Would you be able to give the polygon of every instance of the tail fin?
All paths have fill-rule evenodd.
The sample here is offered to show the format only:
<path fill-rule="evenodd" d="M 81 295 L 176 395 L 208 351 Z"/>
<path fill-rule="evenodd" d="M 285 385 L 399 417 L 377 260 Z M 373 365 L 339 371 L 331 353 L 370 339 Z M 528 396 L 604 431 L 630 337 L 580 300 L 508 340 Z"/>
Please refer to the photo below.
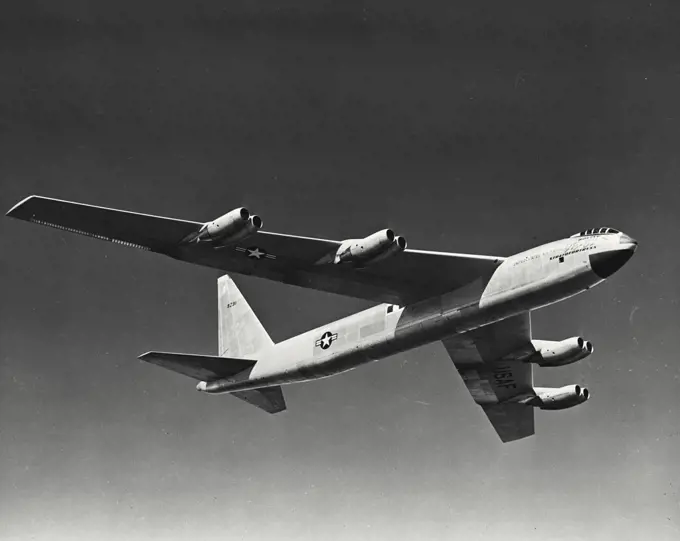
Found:
<path fill-rule="evenodd" d="M 218 279 L 218 313 L 219 327 L 218 331 L 219 347 L 218 355 L 226 357 L 254 357 L 257 352 L 273 346 L 273 342 L 253 311 L 233 281 L 227 274 Z"/>

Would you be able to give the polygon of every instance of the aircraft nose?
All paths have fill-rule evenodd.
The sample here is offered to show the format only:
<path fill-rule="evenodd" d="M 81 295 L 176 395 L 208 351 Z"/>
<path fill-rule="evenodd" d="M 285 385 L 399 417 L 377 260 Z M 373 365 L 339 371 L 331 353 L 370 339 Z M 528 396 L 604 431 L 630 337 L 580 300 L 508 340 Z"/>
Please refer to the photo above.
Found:
<path fill-rule="evenodd" d="M 593 272 L 601 278 L 606 279 L 617 271 L 630 259 L 637 249 L 637 241 L 627 235 L 623 234 L 620 243 L 620 248 L 613 250 L 609 250 L 589 255 L 590 264 Z"/>
<path fill-rule="evenodd" d="M 637 248 L 638 242 L 633 238 L 625 233 L 621 233 L 619 239 L 619 244 L 626 245 L 630 245 L 634 252 Z"/>

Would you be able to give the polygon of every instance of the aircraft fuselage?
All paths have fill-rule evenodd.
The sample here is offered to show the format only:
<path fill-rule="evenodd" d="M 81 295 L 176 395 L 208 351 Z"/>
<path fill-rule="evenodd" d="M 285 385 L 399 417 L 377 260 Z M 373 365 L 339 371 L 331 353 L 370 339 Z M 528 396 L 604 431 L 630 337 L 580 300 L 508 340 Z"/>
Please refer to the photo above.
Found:
<path fill-rule="evenodd" d="M 404 307 L 388 304 L 381 304 L 283 341 L 260 353 L 256 363 L 251 369 L 226 379 L 199 383 L 198 390 L 216 394 L 305 381 L 330 376 L 385 357 L 456 334 L 463 333 L 521 313 L 555 303 L 580 293 L 601 282 L 625 263 L 635 250 L 636 243 L 624 233 L 612 235 L 573 237 L 552 242 L 517 254 L 502 260 L 490 276 L 483 277 L 458 290 Z"/>

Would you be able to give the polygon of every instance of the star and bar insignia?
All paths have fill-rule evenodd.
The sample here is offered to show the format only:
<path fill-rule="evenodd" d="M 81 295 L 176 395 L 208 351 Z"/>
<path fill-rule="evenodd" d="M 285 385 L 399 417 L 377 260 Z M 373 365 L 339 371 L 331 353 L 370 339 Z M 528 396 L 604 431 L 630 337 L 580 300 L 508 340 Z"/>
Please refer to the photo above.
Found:
<path fill-rule="evenodd" d="M 337 333 L 331 333 L 329 330 L 322 335 L 321 339 L 316 340 L 315 345 L 316 347 L 320 347 L 325 350 L 329 348 L 333 342 L 337 339 L 338 335 Z"/>
<path fill-rule="evenodd" d="M 270 254 L 263 249 L 256 246 L 246 248 L 242 247 L 235 247 L 235 250 L 239 252 L 244 253 L 248 258 L 253 259 L 260 260 L 264 258 L 269 259 L 276 259 L 275 255 Z"/>

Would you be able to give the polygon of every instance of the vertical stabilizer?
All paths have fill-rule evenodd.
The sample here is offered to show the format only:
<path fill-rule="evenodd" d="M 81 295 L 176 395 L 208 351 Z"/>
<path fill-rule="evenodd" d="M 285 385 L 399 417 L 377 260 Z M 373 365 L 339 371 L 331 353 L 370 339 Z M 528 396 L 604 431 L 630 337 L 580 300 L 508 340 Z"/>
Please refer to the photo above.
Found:
<path fill-rule="evenodd" d="M 219 327 L 218 331 L 219 345 L 219 356 L 234 357 L 256 358 L 258 352 L 273 346 L 273 342 L 253 311 L 233 281 L 227 274 L 218 279 L 218 313 Z"/>

